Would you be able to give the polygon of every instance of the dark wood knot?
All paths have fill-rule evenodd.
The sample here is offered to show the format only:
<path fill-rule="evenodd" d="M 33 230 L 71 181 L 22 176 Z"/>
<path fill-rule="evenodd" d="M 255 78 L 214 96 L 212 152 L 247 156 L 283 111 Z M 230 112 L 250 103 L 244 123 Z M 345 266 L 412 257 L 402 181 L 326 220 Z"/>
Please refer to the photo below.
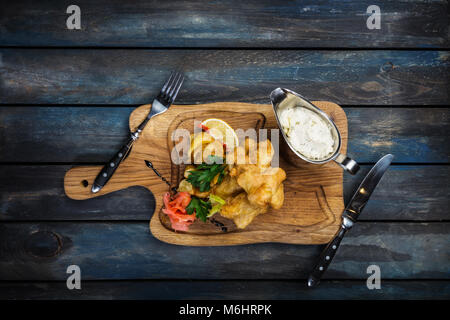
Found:
<path fill-rule="evenodd" d="M 53 257 L 57 255 L 61 252 L 62 245 L 62 241 L 60 236 L 53 232 L 49 231 L 33 231 L 25 241 L 25 251 L 31 255 L 35 257 L 42 258 L 46 258 Z"/>
<path fill-rule="evenodd" d="M 384 63 L 381 67 L 381 72 L 388 72 L 394 69 L 394 64 L 391 62 L 388 62 Z"/>

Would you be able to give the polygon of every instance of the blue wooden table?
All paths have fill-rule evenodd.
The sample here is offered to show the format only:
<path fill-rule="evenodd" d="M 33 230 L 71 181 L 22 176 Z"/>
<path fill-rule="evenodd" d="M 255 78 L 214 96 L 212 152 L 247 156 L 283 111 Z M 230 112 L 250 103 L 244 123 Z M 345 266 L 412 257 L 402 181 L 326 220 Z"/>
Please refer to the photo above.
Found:
<path fill-rule="evenodd" d="M 88 299 L 92 298 L 143 299 L 444 299 L 450 299 L 450 206 L 449 85 L 450 57 L 448 1 L 377 1 L 381 14 L 380 29 L 369 29 L 366 23 L 370 15 L 366 11 L 373 1 L 132 1 L 76 1 L 81 13 L 81 29 L 67 29 L 69 2 L 16 0 L 2 5 L 0 12 L 0 299 Z M 128 116 L 136 106 L 150 102 L 166 78 L 174 68 L 182 68 L 187 78 L 177 100 L 178 105 L 221 101 L 240 101 L 267 104 L 269 92 L 279 86 L 289 88 L 313 100 L 330 100 L 343 106 L 349 121 L 349 154 L 362 163 L 362 171 L 356 176 L 345 175 L 344 188 L 346 202 L 374 162 L 386 153 L 395 154 L 395 160 L 361 216 L 361 220 L 348 235 L 320 286 L 309 290 L 305 280 L 323 246 L 302 246 L 270 243 L 229 247 L 186 247 L 169 245 L 154 238 L 148 230 L 148 222 L 154 211 L 154 196 L 142 188 L 136 187 L 87 201 L 73 201 L 63 194 L 63 175 L 72 166 L 104 163 L 120 147 L 127 135 Z M 82 276 L 82 290 L 67 290 L 67 266 L 80 265 Z M 381 268 L 381 290 L 369 290 L 366 285 L 367 269 L 372 264 Z"/>

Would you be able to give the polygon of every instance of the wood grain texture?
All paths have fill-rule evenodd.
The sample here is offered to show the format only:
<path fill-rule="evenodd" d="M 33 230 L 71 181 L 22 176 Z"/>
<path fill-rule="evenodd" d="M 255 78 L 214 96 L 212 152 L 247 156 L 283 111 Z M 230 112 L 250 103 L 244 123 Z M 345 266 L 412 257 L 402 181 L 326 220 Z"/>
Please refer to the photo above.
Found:
<path fill-rule="evenodd" d="M 278 210 L 269 209 L 267 213 L 260 215 L 244 230 L 240 230 L 229 220 L 218 216 L 214 218 L 225 224 L 228 230 L 224 232 L 210 223 L 205 223 L 198 220 L 185 232 L 173 232 L 166 216 L 160 212 L 162 205 L 162 196 L 170 189 L 159 176 L 145 166 L 144 160 L 150 160 L 161 175 L 177 186 L 182 170 L 172 162 L 171 155 L 174 145 L 172 138 L 175 130 L 184 129 L 192 133 L 194 129 L 194 121 L 202 121 L 209 118 L 217 117 L 226 121 L 236 130 L 259 129 L 279 129 L 271 105 L 262 105 L 224 102 L 211 104 L 186 106 L 173 106 L 165 113 L 150 121 L 131 151 L 127 159 L 122 163 L 108 183 L 96 195 L 90 192 L 92 184 L 102 167 L 80 167 L 69 170 L 64 177 L 64 188 L 66 195 L 75 200 L 89 199 L 132 186 L 139 185 L 146 187 L 155 195 L 155 212 L 150 223 L 151 232 L 159 240 L 174 244 L 197 246 L 217 246 L 267 242 L 275 242 L 299 244 L 318 244 L 328 242 L 335 234 L 341 222 L 340 217 L 344 208 L 342 183 L 343 171 L 336 163 L 332 162 L 321 166 L 311 165 L 300 168 L 293 165 L 280 153 L 279 164 L 286 172 L 287 178 L 284 182 L 284 206 Z M 340 152 L 345 155 L 348 141 L 347 122 L 345 112 L 336 104 L 317 100 L 314 104 L 329 115 L 334 121 L 340 132 L 342 142 Z M 147 115 L 151 105 L 145 105 L 134 110 L 130 117 L 130 127 L 133 132 Z M 82 181 L 88 181 L 84 186 Z"/>
<path fill-rule="evenodd" d="M 71 222 L 0 223 L 0 280 L 21 280 L 26 281 L 67 280 L 66 267 L 75 263 L 81 267 L 83 280 L 108 279 L 248 279 L 305 279 L 319 256 L 322 246 L 304 246 L 272 243 L 235 246 L 211 247 L 191 247 L 170 245 L 154 238 L 149 231 L 147 222 L 130 222 L 111 223 Z M 380 266 L 383 279 L 450 279 L 449 253 L 449 223 L 374 223 L 360 222 L 346 235 L 333 262 L 325 275 L 326 279 L 367 279 L 367 266 L 374 264 Z"/>
<path fill-rule="evenodd" d="M 7 106 L 0 106 L 0 162 L 57 162 L 98 163 L 108 161 L 115 151 L 119 149 L 126 139 L 128 132 L 128 119 L 135 106 L 122 107 L 99 107 L 89 106 L 83 107 L 67 106 L 61 107 L 53 106 L 27 106 L 23 107 Z M 450 144 L 448 144 L 450 123 L 450 110 L 446 108 L 409 108 L 405 107 L 379 108 L 353 107 L 344 109 L 348 118 L 350 139 L 348 149 L 351 156 L 364 163 L 375 162 L 384 154 L 391 153 L 395 155 L 394 162 L 407 163 L 450 163 Z"/>
<path fill-rule="evenodd" d="M 193 1 L 175 1 L 161 2 L 135 1 L 131 3 L 102 0 L 96 1 L 80 0 L 76 3 L 81 9 L 81 30 L 66 30 L 66 9 L 69 4 L 56 1 L 39 1 L 20 0 L 3 4 L 0 16 L 0 42 L 5 45 L 38 46 L 77 46 L 192 47 L 310 47 L 368 48 L 381 47 L 438 47 L 443 48 L 449 46 L 448 29 L 448 2 L 443 0 L 430 2 L 418 1 L 392 1 L 382 0 L 375 2 L 381 9 L 381 30 L 369 30 L 366 25 L 366 21 L 369 16 L 365 11 L 373 2 L 366 0 L 362 1 L 334 2 L 330 0 L 318 2 L 311 0 L 285 1 L 273 0 L 240 2 L 236 0 L 215 2 Z"/>
<path fill-rule="evenodd" d="M 268 95 L 277 87 L 288 88 L 312 100 L 332 101 L 341 105 L 448 105 L 448 93 L 450 64 L 448 51 L 395 51 L 389 50 L 369 51 L 267 50 L 203 50 L 77 49 L 0 49 L 1 60 L 0 71 L 0 104 L 130 104 L 139 105 L 149 103 L 159 91 L 164 81 L 175 68 L 184 69 L 186 79 L 177 98 L 177 104 L 190 104 L 223 101 L 235 101 L 259 103 L 269 103 Z"/>
<path fill-rule="evenodd" d="M 154 212 L 155 206 L 154 195 L 145 188 L 136 186 L 99 197 L 83 201 L 78 201 L 70 199 L 65 195 L 63 187 L 63 178 L 66 172 L 72 167 L 68 165 L 0 165 L 0 221 L 32 221 L 103 220 L 107 221 L 132 220 L 149 220 Z M 363 221 L 392 220 L 398 221 L 402 220 L 413 221 L 442 220 L 449 221 L 448 209 L 450 205 L 449 201 L 450 187 L 448 180 L 450 173 L 450 166 L 432 166 L 422 165 L 406 166 L 391 165 L 359 218 Z M 372 165 L 363 165 L 357 176 L 344 175 L 344 202 L 347 203 L 363 177 L 370 169 Z"/>
<path fill-rule="evenodd" d="M 67 290 L 65 282 L 0 282 L 0 299 L 4 300 L 17 299 L 31 299 L 36 300 L 47 299 L 98 299 L 107 300 L 111 299 L 164 300 L 207 300 L 211 299 L 218 300 L 224 299 L 231 300 L 251 300 L 255 299 L 268 300 L 364 300 L 388 300 L 392 299 L 413 300 L 423 300 L 427 299 L 444 300 L 450 298 L 450 281 L 396 281 L 382 280 L 381 290 L 368 290 L 365 280 L 358 281 L 354 280 L 341 281 L 322 280 L 319 286 L 313 290 L 307 287 L 305 280 L 284 280 L 270 281 L 264 280 L 254 281 L 238 280 L 216 281 L 188 281 L 184 280 L 172 281 L 161 280 L 155 281 L 148 280 L 130 281 L 123 281 L 82 281 L 82 290 Z"/>
<path fill-rule="evenodd" d="M 82 11 L 82 31 L 66 30 L 66 10 L 69 4 L 52 0 L 40 1 L 19 0 L 2 4 L 0 12 L 0 46 L 23 47 L 0 50 L 0 262 L 0 299 L 360 299 L 449 299 L 449 178 L 450 174 L 449 110 L 438 106 L 448 106 L 449 70 L 449 1 L 347 1 L 343 2 L 303 0 L 289 1 L 187 1 L 151 2 L 139 0 L 127 3 L 118 0 L 76 1 Z M 290 88 L 312 99 L 333 101 L 350 107 L 345 109 L 349 119 L 349 153 L 360 161 L 372 163 L 385 153 L 394 153 L 396 162 L 412 164 L 391 166 L 361 216 L 361 220 L 346 238 L 326 277 L 315 291 L 305 287 L 305 279 L 322 248 L 318 246 L 296 246 L 284 244 L 261 244 L 230 247 L 179 247 L 160 242 L 149 234 L 147 223 L 155 209 L 155 197 L 143 187 L 133 187 L 86 201 L 71 200 L 64 195 L 62 178 L 72 163 L 98 164 L 107 160 L 122 143 L 128 132 L 128 116 L 136 106 L 149 102 L 159 90 L 163 80 L 176 67 L 183 68 L 188 78 L 177 100 L 181 104 L 233 101 L 267 103 L 270 91 L 279 86 Z M 82 267 L 83 290 L 66 290 L 67 266 L 75 263 Z M 366 269 L 371 263 L 382 267 L 382 290 L 366 290 Z M 380 5 L 382 13 L 382 30 L 367 30 L 365 9 L 372 4 Z M 357 177 L 344 176 L 344 197 L 347 201 L 370 165 L 364 165 Z M 424 48 L 428 50 L 395 51 L 388 48 Z M 400 220 L 447 222 L 413 223 Z"/>

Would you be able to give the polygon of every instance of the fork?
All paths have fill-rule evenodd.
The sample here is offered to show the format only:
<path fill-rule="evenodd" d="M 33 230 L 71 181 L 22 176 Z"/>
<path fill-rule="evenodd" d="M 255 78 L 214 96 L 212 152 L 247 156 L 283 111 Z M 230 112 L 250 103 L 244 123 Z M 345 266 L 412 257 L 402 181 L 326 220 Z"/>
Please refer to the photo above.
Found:
<path fill-rule="evenodd" d="M 158 95 L 154 100 L 150 112 L 134 132 L 131 132 L 128 140 L 109 162 L 107 162 L 95 179 L 92 186 L 91 191 L 92 193 L 96 193 L 101 190 L 104 185 L 108 182 L 120 164 L 128 155 L 135 141 L 139 138 L 140 134 L 144 129 L 151 118 L 155 116 L 163 113 L 168 110 L 168 109 L 175 99 L 179 91 L 184 80 L 183 74 L 179 72 L 173 72 L 166 82 Z"/>

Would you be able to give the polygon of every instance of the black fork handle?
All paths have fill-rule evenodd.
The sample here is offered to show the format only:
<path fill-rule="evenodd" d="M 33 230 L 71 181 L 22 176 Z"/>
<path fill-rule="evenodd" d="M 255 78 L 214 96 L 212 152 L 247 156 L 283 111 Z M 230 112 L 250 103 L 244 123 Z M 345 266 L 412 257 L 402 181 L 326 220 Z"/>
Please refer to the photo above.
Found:
<path fill-rule="evenodd" d="M 91 191 L 94 193 L 96 193 L 102 189 L 104 185 L 108 182 L 120 164 L 128 154 L 135 140 L 132 136 L 111 159 L 112 160 L 108 161 L 97 176 L 93 183 Z"/>

